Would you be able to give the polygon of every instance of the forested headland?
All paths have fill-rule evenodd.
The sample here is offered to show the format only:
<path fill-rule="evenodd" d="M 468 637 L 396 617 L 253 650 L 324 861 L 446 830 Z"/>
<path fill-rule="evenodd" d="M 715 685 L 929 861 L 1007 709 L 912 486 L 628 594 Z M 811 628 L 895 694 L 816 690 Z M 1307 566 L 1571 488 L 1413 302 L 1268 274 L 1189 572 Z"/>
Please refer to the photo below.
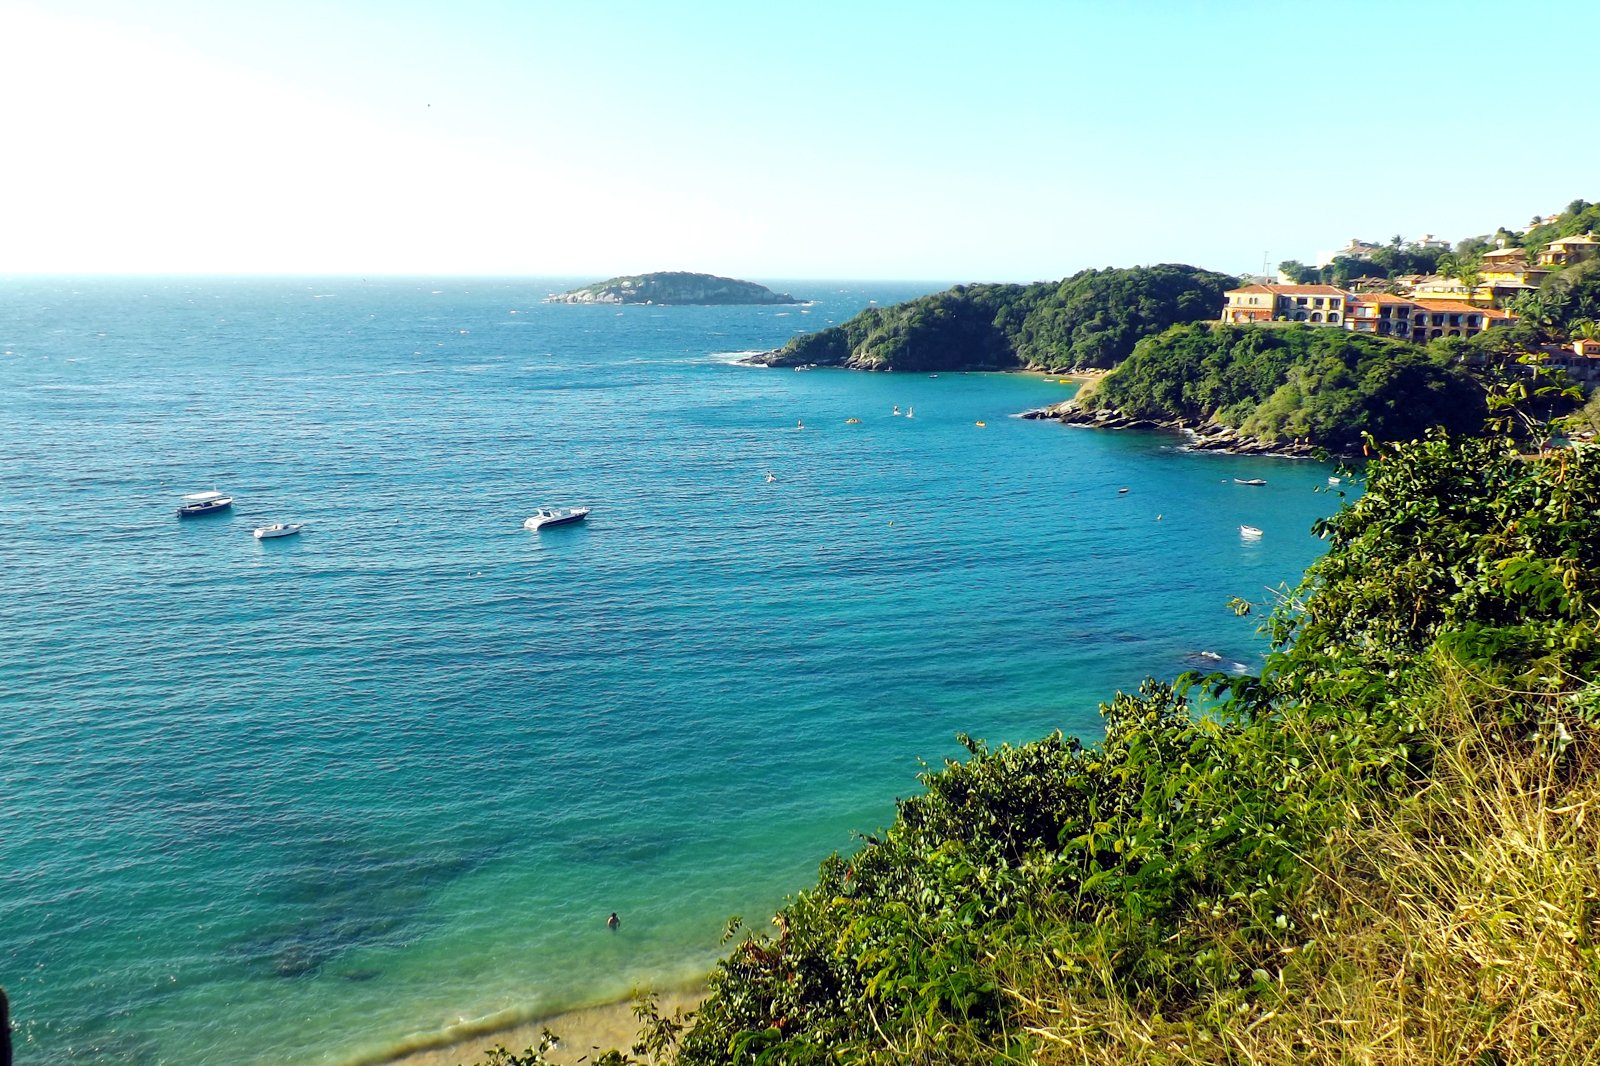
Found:
<path fill-rule="evenodd" d="M 1239 279 L 1184 264 L 1086 270 L 1056 283 L 966 285 L 885 308 L 868 308 L 840 325 L 795 337 L 783 347 L 750 360 L 774 366 L 826 366 L 888 371 L 1112 369 L 1083 403 L 1063 405 L 1049 414 L 1084 425 L 1181 427 L 1202 433 L 1199 444 L 1269 450 L 1352 452 L 1367 435 L 1379 441 L 1412 439 L 1435 427 L 1465 434 L 1479 430 L 1487 392 L 1518 374 L 1517 365 L 1548 358 L 1548 349 L 1579 337 L 1600 337 L 1600 258 L 1548 271 L 1538 288 L 1519 293 L 1507 304 L 1517 320 L 1471 338 L 1445 337 L 1424 345 L 1338 330 L 1289 325 L 1223 326 L 1218 321 L 1224 295 Z M 1375 285 L 1410 273 L 1439 274 L 1476 286 L 1484 254 L 1502 246 L 1533 252 L 1551 240 L 1590 231 L 1600 223 L 1600 206 L 1576 199 L 1559 215 L 1533 219 L 1526 231 L 1506 229 L 1462 240 L 1453 248 L 1394 240 L 1360 258 L 1342 255 L 1320 270 L 1289 260 L 1280 266 L 1293 280 L 1344 285 L 1358 278 Z M 1600 404 L 1592 401 L 1585 420 L 1600 427 Z"/>
<path fill-rule="evenodd" d="M 1139 338 L 1176 324 L 1217 317 L 1223 293 L 1237 282 L 1232 276 L 1181 265 L 1085 270 L 1062 281 L 1027 285 L 1003 284 L 966 285 L 885 308 L 868 308 L 841 325 L 795 337 L 782 348 L 751 359 L 772 366 L 835 366 L 856 369 L 914 371 L 1109 368 L 1127 356 Z"/>
<path fill-rule="evenodd" d="M 1386 441 L 1413 439 L 1436 426 L 1457 434 L 1479 432 L 1487 409 L 1484 385 L 1451 354 L 1392 339 L 1309 326 L 1239 326 L 1205 323 L 1179 326 L 1140 341 L 1129 358 L 1103 380 L 1081 406 L 1092 422 L 1093 412 L 1113 411 L 1123 418 L 1175 422 L 1193 430 L 1219 425 L 1253 440 L 1272 444 L 1299 441 L 1345 455 L 1358 452 L 1365 437 Z"/>

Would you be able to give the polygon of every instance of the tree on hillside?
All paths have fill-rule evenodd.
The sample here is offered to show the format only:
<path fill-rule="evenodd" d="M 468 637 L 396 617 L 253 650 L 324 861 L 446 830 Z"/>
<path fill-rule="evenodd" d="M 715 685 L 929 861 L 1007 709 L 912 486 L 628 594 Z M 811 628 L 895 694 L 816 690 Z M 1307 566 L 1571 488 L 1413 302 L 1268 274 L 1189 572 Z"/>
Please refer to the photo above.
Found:
<path fill-rule="evenodd" d="M 1318 268 L 1309 266 L 1296 260 L 1288 260 L 1278 263 L 1278 269 L 1281 273 L 1290 278 L 1293 284 L 1309 284 L 1317 282 L 1320 276 Z"/>

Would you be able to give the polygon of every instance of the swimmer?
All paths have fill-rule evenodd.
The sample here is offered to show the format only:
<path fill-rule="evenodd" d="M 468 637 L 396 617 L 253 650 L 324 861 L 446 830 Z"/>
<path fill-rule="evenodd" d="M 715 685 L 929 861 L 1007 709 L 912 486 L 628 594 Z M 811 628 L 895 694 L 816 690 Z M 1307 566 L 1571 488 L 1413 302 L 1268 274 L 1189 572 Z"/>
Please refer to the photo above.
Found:
<path fill-rule="evenodd" d="M 620 920 L 616 912 L 612 912 L 606 921 L 607 927 L 613 931 L 617 930 L 620 924 Z"/>

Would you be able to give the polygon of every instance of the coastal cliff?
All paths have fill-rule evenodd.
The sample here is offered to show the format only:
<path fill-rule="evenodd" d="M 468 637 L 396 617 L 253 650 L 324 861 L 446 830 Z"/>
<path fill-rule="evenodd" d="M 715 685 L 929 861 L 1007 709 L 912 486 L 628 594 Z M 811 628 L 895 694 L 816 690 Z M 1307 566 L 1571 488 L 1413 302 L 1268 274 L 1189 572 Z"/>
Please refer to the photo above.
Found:
<path fill-rule="evenodd" d="M 792 304 L 800 302 L 788 293 L 778 293 L 757 283 L 707 274 L 686 272 L 655 272 L 643 275 L 618 277 L 547 297 L 545 302 L 591 304 L 759 305 Z"/>

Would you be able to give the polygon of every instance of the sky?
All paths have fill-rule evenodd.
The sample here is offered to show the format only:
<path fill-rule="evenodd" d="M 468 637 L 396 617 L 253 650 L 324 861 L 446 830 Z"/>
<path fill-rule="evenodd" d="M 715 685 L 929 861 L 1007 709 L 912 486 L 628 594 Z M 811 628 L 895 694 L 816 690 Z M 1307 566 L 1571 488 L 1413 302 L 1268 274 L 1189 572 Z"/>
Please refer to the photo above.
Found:
<path fill-rule="evenodd" d="M 1027 281 L 1061 278 L 1083 268 L 1178 262 L 1241 274 L 1364 239 L 1472 236 L 1600 196 L 1600 139 L 1592 131 L 1593 60 L 1573 61 L 1600 25 L 1593 0 L 1302 3 L 1215 0 L 882 2 L 389 0 L 0 0 L 0 274 L 429 275 L 606 277 L 657 270 L 692 270 L 745 278 Z"/>

